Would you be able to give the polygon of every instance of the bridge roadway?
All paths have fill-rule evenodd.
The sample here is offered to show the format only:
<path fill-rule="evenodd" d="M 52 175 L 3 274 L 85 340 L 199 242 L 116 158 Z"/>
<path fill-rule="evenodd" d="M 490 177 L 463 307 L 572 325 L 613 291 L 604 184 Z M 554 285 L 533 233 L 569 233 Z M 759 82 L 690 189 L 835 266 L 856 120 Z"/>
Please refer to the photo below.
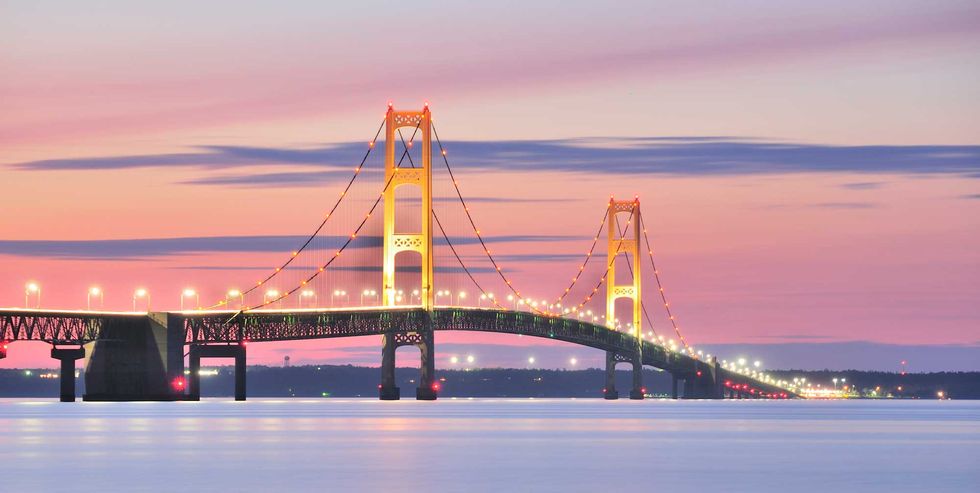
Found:
<path fill-rule="evenodd" d="M 22 340 L 44 341 L 53 345 L 52 356 L 62 361 L 62 400 L 74 400 L 74 361 L 86 356 L 86 400 L 175 400 L 199 398 L 200 358 L 221 357 L 236 359 L 236 398 L 245 399 L 245 356 L 247 343 L 377 335 L 382 336 L 382 376 L 378 391 L 382 399 L 399 399 L 400 393 L 394 382 L 395 350 L 402 345 L 418 346 L 421 355 L 420 386 L 415 392 L 418 399 L 435 399 L 438 392 L 434 362 L 434 332 L 451 330 L 506 333 L 564 341 L 607 352 L 605 398 L 618 398 L 614 377 L 615 366 L 624 362 L 632 367 L 633 378 L 630 398 L 641 398 L 646 392 L 642 384 L 642 365 L 668 371 L 673 377 L 673 396 L 679 397 L 678 385 L 682 380 L 684 398 L 799 397 L 788 390 L 720 367 L 716 360 L 704 361 L 644 340 L 640 345 L 632 335 L 586 321 L 507 310 L 445 306 L 426 311 L 419 307 L 370 307 L 290 310 L 146 312 L 113 312 L 0 309 L 0 358 L 5 356 L 9 343 Z M 189 381 L 184 380 L 184 346 L 189 346 Z"/>

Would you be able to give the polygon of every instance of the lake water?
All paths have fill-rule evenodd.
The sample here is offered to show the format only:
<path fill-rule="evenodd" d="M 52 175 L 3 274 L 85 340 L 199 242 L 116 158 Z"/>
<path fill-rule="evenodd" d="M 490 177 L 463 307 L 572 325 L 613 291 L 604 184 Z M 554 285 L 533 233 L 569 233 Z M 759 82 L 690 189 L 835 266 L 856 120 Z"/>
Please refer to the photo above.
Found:
<path fill-rule="evenodd" d="M 73 403 L 20 399 L 0 399 L 0 491 L 125 491 L 455 491 L 463 492 L 562 491 L 763 491 L 826 492 L 865 491 L 902 492 L 980 491 L 980 401 L 636 401 L 497 399 L 383 402 L 365 399 L 207 401 L 170 403 Z"/>

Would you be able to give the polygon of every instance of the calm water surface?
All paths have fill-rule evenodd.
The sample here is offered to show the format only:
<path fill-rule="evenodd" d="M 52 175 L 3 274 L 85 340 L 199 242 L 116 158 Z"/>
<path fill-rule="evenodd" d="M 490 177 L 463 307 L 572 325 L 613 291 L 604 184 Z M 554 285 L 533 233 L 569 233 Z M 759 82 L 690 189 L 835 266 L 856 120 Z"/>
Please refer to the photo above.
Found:
<path fill-rule="evenodd" d="M 980 401 L 870 401 L 814 402 L 690 401 L 514 400 L 496 399 L 382 402 L 364 399 L 282 400 L 256 399 L 241 403 L 225 400 L 173 403 L 76 403 L 0 398 L 0 491 L 282 491 L 629 491 L 888 491 L 980 491 Z"/>

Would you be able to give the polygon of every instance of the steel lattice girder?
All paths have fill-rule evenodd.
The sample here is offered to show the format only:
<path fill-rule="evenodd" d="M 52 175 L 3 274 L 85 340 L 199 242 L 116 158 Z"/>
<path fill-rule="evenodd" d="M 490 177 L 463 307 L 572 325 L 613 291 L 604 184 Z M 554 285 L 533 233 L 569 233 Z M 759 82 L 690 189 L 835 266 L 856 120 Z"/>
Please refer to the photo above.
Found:
<path fill-rule="evenodd" d="M 98 339 L 104 327 L 116 321 L 127 320 L 132 320 L 134 316 L 86 313 L 28 311 L 14 310 L 0 310 L 0 340 L 7 341 L 24 341 L 28 340 L 48 342 L 54 344 L 84 344 Z"/>

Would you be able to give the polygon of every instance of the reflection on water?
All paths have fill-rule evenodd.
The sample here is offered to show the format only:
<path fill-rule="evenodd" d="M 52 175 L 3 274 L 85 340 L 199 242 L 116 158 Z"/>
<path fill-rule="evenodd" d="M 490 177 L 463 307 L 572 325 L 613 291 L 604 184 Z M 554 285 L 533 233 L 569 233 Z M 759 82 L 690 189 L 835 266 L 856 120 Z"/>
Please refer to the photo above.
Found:
<path fill-rule="evenodd" d="M 59 403 L 0 398 L 0 488 L 4 491 L 297 491 L 316 490 L 393 491 L 599 491 L 617 488 L 682 491 L 980 491 L 980 401 L 786 401 L 768 402 L 734 401 L 470 400 L 412 401 L 386 402 L 355 399 L 225 401 L 165 403 Z"/>

